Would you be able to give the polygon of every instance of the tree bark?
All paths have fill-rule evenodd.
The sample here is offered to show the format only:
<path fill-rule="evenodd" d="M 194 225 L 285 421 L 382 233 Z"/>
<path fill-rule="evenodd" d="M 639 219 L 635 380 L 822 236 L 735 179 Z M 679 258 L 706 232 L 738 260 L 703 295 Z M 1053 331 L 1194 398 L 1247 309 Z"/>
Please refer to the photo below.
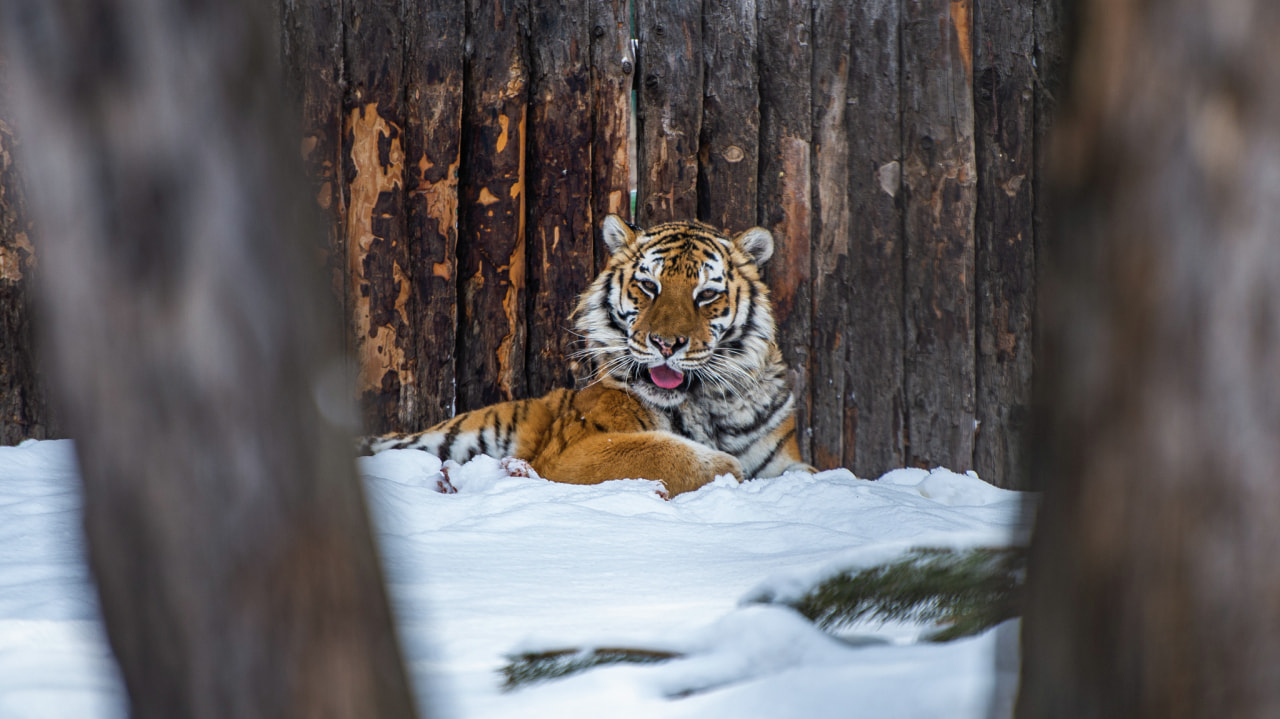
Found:
<path fill-rule="evenodd" d="M 134 717 L 409 717 L 413 709 L 346 434 L 322 417 L 318 407 L 340 406 L 345 396 L 340 383 L 324 382 L 341 356 L 323 330 L 334 322 L 316 278 L 308 276 L 312 203 L 299 186 L 303 174 L 296 143 L 285 130 L 270 6 L 248 0 L 177 5 L 136 0 L 86 6 L 72 0 L 11 0 L 0 6 L 3 42 L 15 59 L 15 99 L 35 213 L 41 230 L 42 296 L 56 384 L 82 467 L 89 556 L 111 645 L 120 662 Z"/>
<path fill-rule="evenodd" d="M 974 451 L 974 467 L 979 475 L 1004 487 L 1025 487 L 1030 474 L 1028 451 L 1035 300 L 1035 255 L 1033 176 L 1035 128 L 1034 75 L 1034 6 L 1029 2 L 1002 4 L 979 0 L 975 5 L 974 30 L 975 66 L 975 140 L 977 167 L 976 220 L 977 371 L 976 376 L 978 429 Z"/>
<path fill-rule="evenodd" d="M 699 148 L 698 219 L 732 233 L 740 232 L 757 225 L 757 186 L 759 166 L 759 86 L 757 60 L 756 0 L 703 0 L 703 46 L 705 87 Z"/>
<path fill-rule="evenodd" d="M 774 255 L 764 268 L 778 327 L 778 341 L 793 376 L 792 383 L 796 399 L 796 436 L 804 458 L 812 458 L 810 410 L 810 369 L 813 320 L 811 250 L 812 213 L 811 168 L 812 140 L 812 20 L 809 0 L 760 0 L 758 4 L 759 56 L 769 61 L 759 63 L 760 158 L 757 215 L 759 223 L 774 233 Z"/>
<path fill-rule="evenodd" d="M 697 215 L 698 158 L 703 106 L 702 0 L 639 0 L 636 9 L 639 34 L 640 83 L 638 93 L 638 149 L 639 167 L 637 213 L 640 225 L 647 226 L 667 221 L 695 219 Z"/>
<path fill-rule="evenodd" d="M 599 224 L 607 214 L 616 214 L 628 220 L 631 216 L 630 196 L 632 165 L 629 155 L 630 134 L 632 130 L 632 93 L 634 86 L 636 61 L 631 42 L 631 0 L 598 0 L 591 4 L 592 26 L 591 57 L 592 114 L 592 231 L 596 273 L 602 269 L 610 257 L 599 230 Z"/>
<path fill-rule="evenodd" d="M 975 430 L 974 269 L 974 232 L 975 170 L 973 132 L 971 24 L 972 0 L 906 0 L 903 6 L 902 58 L 904 235 L 906 246 L 906 347 L 904 368 L 907 401 L 908 463 L 917 466 L 946 466 L 959 472 L 971 468 Z"/>
<path fill-rule="evenodd" d="M 574 386 L 570 358 L 576 346 L 569 317 L 580 294 L 594 278 L 594 234 L 592 224 L 592 171 L 591 144 L 582 140 L 591 136 L 592 108 L 590 50 L 590 8 L 586 0 L 533 0 L 531 10 L 531 120 L 528 168 L 530 201 L 530 281 L 528 385 L 529 396 L 540 396 L 554 388 Z"/>
<path fill-rule="evenodd" d="M 1019 715 L 1029 717 L 1273 717 L 1280 714 L 1280 530 L 1274 516 L 1280 501 L 1280 377 L 1280 170 L 1280 6 L 1266 0 L 1180 0 L 1158 4 L 1126 0 L 1094 0 L 1085 4 L 1069 109 L 1056 130 L 1052 174 L 1059 202 L 1045 285 L 1045 344 L 1037 472 L 1047 484 L 1033 546 Z"/>
<path fill-rule="evenodd" d="M 432 0 L 406 5 L 404 30 L 406 41 L 405 92 L 406 112 L 405 143 L 407 239 L 410 262 L 411 294 L 414 310 L 416 383 L 420 391 L 416 426 L 396 428 L 403 431 L 422 430 L 452 416 L 455 402 L 458 269 L 457 259 L 465 30 L 465 0 Z"/>
<path fill-rule="evenodd" d="M 526 396 L 526 190 L 525 147 L 527 139 L 528 65 L 524 40 L 528 24 L 528 0 L 468 1 L 468 54 L 464 90 L 459 265 L 458 410 L 464 411 Z"/>
<path fill-rule="evenodd" d="M 852 12 L 851 71 L 851 105 L 848 134 L 851 151 L 846 176 L 853 216 L 847 322 L 849 342 L 843 372 L 844 386 L 841 464 L 860 476 L 874 478 L 905 463 L 906 418 L 903 359 L 904 341 L 904 257 L 902 199 L 901 75 L 898 40 L 901 29 L 901 5 L 894 0 L 859 3 Z"/>

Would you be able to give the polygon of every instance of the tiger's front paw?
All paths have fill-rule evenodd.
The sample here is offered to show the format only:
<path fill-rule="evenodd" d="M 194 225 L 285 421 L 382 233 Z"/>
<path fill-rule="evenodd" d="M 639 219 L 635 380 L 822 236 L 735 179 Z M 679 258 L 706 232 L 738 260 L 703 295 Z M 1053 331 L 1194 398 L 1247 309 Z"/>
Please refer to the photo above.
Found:
<path fill-rule="evenodd" d="M 685 492 L 693 491 L 714 481 L 717 476 L 730 475 L 740 482 L 743 477 L 743 469 L 738 459 L 731 455 L 716 450 L 706 449 L 699 457 L 697 462 L 681 480 L 663 480 L 672 497 Z"/>

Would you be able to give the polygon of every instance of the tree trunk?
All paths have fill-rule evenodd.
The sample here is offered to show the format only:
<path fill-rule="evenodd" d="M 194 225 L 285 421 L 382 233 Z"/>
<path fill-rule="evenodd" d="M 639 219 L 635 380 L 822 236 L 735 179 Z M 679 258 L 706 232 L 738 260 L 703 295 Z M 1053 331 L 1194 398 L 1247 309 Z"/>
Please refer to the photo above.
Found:
<path fill-rule="evenodd" d="M 703 104 L 702 0 L 638 0 L 636 9 L 639 34 L 640 83 L 638 91 L 638 150 L 639 166 L 637 213 L 640 224 L 646 226 L 668 221 L 694 219 L 697 212 L 698 157 Z"/>
<path fill-rule="evenodd" d="M 972 467 L 975 427 L 974 270 L 974 237 L 975 169 L 973 133 L 971 22 L 972 0 L 906 0 L 903 6 L 902 62 L 903 74 L 903 152 L 902 183 L 905 204 L 906 286 L 906 348 L 904 364 L 907 403 L 908 463 L 915 466 L 946 466 L 960 472 Z"/>
<path fill-rule="evenodd" d="M 1033 547 L 1019 715 L 1028 717 L 1272 717 L 1280 715 L 1280 532 L 1275 515 L 1280 503 L 1280 247 L 1280 19 L 1280 6 L 1268 0 L 1179 0 L 1157 4 L 1127 0 L 1086 1 L 1069 113 L 1058 124 L 1053 169 L 1060 209 L 1046 267 L 1046 332 L 1038 472 L 1047 485 Z"/>
<path fill-rule="evenodd" d="M 599 230 L 599 223 L 608 214 L 616 214 L 628 220 L 631 216 L 630 196 L 632 164 L 629 155 L 635 63 L 631 40 L 631 17 L 632 3 L 628 0 L 597 0 L 592 3 L 591 80 L 593 105 L 592 150 L 592 236 L 594 240 L 595 272 L 601 271 L 610 257 Z"/>
<path fill-rule="evenodd" d="M 528 24 L 528 0 L 467 1 L 469 40 L 464 92 L 459 263 L 458 408 L 460 412 L 526 396 L 526 187 L 525 148 L 527 138 L 528 64 L 524 40 Z"/>
<path fill-rule="evenodd" d="M 698 219 L 734 234 L 757 225 L 757 187 L 759 164 L 759 90 L 757 62 L 756 0 L 703 0 L 704 95 L 701 132 L 699 143 Z"/>
<path fill-rule="evenodd" d="M 82 467 L 89 556 L 111 645 L 119 661 L 135 717 L 410 717 L 414 713 L 346 434 L 325 420 L 318 408 L 342 407 L 345 387 L 325 380 L 342 361 L 332 338 L 332 307 L 308 270 L 315 243 L 296 142 L 285 130 L 270 7 L 250 0 L 179 4 L 129 0 L 92 6 L 70 0 L 11 0 L 0 6 L 4 45 L 15 57 L 15 98 L 34 208 L 39 219 L 44 310 L 57 386 Z"/>

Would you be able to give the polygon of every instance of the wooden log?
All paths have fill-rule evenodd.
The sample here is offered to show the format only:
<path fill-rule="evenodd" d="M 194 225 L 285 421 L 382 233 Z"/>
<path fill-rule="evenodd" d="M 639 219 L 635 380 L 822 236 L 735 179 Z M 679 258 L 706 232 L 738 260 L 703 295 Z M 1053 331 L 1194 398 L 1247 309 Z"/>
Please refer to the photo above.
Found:
<path fill-rule="evenodd" d="M 854 225 L 848 188 L 850 152 L 848 127 L 849 81 L 852 30 L 849 9 L 842 0 L 815 0 L 813 20 L 813 240 L 813 325 L 811 409 L 813 459 L 819 470 L 842 466 L 844 453 L 845 368 L 849 340 L 847 322 L 852 286 L 850 244 Z"/>
<path fill-rule="evenodd" d="M 525 0 L 468 1 L 469 52 L 464 93 L 459 258 L 460 287 L 457 368 L 457 410 L 463 411 L 525 396 L 526 312 L 525 154 L 528 75 L 523 39 L 528 20 L 528 6 Z"/>
<path fill-rule="evenodd" d="M 598 228 L 599 223 L 607 214 L 616 214 L 626 219 L 631 217 L 630 202 L 631 175 L 634 170 L 630 158 L 629 144 L 632 130 L 632 92 L 636 75 L 634 54 L 631 41 L 631 0 L 599 0 L 591 4 L 591 88 L 593 124 L 591 141 L 592 153 L 592 209 L 595 267 L 598 273 L 608 260 L 609 254 Z"/>
<path fill-rule="evenodd" d="M 585 0 L 531 0 L 531 75 L 528 177 L 529 197 L 529 290 L 531 309 L 528 315 L 528 393 L 537 397 L 555 388 L 574 386 L 570 356 L 577 345 L 569 318 L 579 295 L 593 279 L 595 265 L 593 253 L 591 133 L 592 110 L 590 50 L 591 44 L 590 4 Z"/>
<path fill-rule="evenodd" d="M 757 6 L 759 57 L 769 61 L 759 63 L 760 165 L 757 196 L 759 224 L 773 231 L 775 254 L 764 268 L 778 325 L 778 340 L 792 375 L 792 384 L 796 397 L 797 438 L 804 458 L 812 458 L 810 423 L 810 347 L 813 327 L 811 232 L 812 74 L 811 15 L 810 0 L 759 0 Z"/>
<path fill-rule="evenodd" d="M 972 0 L 907 0 L 903 5 L 902 62 L 904 223 L 906 250 L 906 322 L 905 383 L 907 400 L 908 462 L 917 466 L 946 466 L 960 472 L 972 467 L 975 428 L 974 277 L 974 230 L 975 172 L 973 133 L 971 25 Z"/>
<path fill-rule="evenodd" d="M 0 40 L 15 64 L 15 101 L 40 238 L 43 310 L 59 392 L 83 473 L 86 548 L 107 632 L 136 719 L 179 717 L 413 717 L 414 709 L 350 448 L 351 438 L 321 417 L 316 400 L 324 372 L 342 361 L 334 333 L 319 278 L 310 274 L 314 227 L 305 221 L 314 201 L 295 184 L 302 176 L 296 136 L 286 131 L 268 5 L 252 0 L 167 5 L 131 0 L 100 4 L 90 16 L 76 0 L 30 0 L 1 7 Z"/>
<path fill-rule="evenodd" d="M 697 216 L 698 157 L 703 105 L 702 0 L 638 0 L 636 7 L 636 19 L 639 31 L 638 152 L 639 161 L 637 211 L 640 224 L 646 226 L 666 221 L 691 219 Z"/>
<path fill-rule="evenodd" d="M 31 240 L 33 231 L 17 156 L 19 149 L 17 137 L 13 130 L 13 112 L 8 85 L 8 69 L 4 59 L 0 57 L 0 445 L 12 445 L 29 438 L 41 439 L 59 436 L 44 386 L 43 371 L 37 358 L 33 300 L 35 291 L 36 252 Z"/>
<path fill-rule="evenodd" d="M 377 433 L 419 426 L 419 412 L 411 281 L 405 219 L 404 86 L 403 62 L 404 36 L 399 0 L 367 0 L 345 6 L 344 19 L 346 95 L 344 99 L 344 175 L 347 191 L 348 309 L 352 325 L 351 339 L 358 366 L 357 389 L 366 431 Z"/>
<path fill-rule="evenodd" d="M 975 221 L 977 328 L 976 416 L 979 426 L 974 449 L 974 467 L 980 476 L 998 486 L 1026 488 L 1029 475 L 1028 453 L 1035 302 L 1035 240 L 1033 224 L 1034 200 L 1033 192 L 1035 120 L 1033 61 L 1034 39 L 1034 8 L 1029 1 L 1002 5 L 978 1 L 974 14 L 975 150 L 977 173 Z"/>
<path fill-rule="evenodd" d="M 699 144 L 698 219 L 735 234 L 757 225 L 757 187 L 759 167 L 759 94 L 756 0 L 703 0 L 703 20 L 704 94 L 701 133 Z"/>
<path fill-rule="evenodd" d="M 1276 240 L 1280 233 L 1280 61 L 1280 6 L 1269 0 L 1184 0 L 1155 4 L 1130 0 L 1079 2 L 1082 22 L 1070 93 L 1054 132 L 1052 178 L 1056 216 L 1044 266 L 1045 353 L 1037 358 L 1037 474 L 1045 483 L 1029 568 L 1018 717 L 1063 717 L 1270 717 L 1280 715 L 1280 646 L 1279 483 L 1275 481 L 1280 455 L 1280 263 Z"/>
<path fill-rule="evenodd" d="M 405 90 L 406 211 L 415 343 L 414 352 L 419 408 L 414 429 L 422 429 L 450 417 L 455 404 L 458 265 L 457 260 L 460 164 L 466 6 L 464 0 L 432 0 L 405 6 L 406 43 Z"/>
<path fill-rule="evenodd" d="M 901 162 L 900 61 L 897 42 L 901 24 L 900 4 L 892 0 L 878 0 L 856 4 L 852 9 L 851 69 L 848 140 L 850 146 L 847 178 L 853 218 L 847 315 L 848 348 L 844 371 L 845 381 L 842 463 L 860 476 L 873 478 L 905 463 L 904 329 L 902 320 L 904 312 Z"/>
<path fill-rule="evenodd" d="M 343 169 L 343 94 L 340 75 L 343 61 L 342 12 L 339 0 L 295 0 L 282 3 L 280 9 L 281 48 L 287 96 L 298 125 L 301 152 L 311 193 L 322 217 L 323 232 L 317 236 L 317 254 L 328 278 L 333 302 L 345 309 L 347 294 L 346 216 Z M 344 313 L 333 314 L 340 322 Z"/>

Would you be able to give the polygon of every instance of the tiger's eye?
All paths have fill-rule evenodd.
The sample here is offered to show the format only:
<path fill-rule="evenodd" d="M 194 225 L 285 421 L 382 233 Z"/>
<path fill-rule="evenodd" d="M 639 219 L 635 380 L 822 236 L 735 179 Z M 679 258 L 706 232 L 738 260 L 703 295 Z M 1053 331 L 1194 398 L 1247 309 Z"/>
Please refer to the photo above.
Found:
<path fill-rule="evenodd" d="M 643 291 L 651 296 L 656 296 L 659 290 L 658 285 L 652 281 L 646 279 L 642 279 L 637 281 L 637 282 Z"/>
<path fill-rule="evenodd" d="M 720 291 L 712 289 L 704 289 L 697 295 L 696 300 L 699 304 L 706 304 L 714 300 L 722 294 Z"/>

